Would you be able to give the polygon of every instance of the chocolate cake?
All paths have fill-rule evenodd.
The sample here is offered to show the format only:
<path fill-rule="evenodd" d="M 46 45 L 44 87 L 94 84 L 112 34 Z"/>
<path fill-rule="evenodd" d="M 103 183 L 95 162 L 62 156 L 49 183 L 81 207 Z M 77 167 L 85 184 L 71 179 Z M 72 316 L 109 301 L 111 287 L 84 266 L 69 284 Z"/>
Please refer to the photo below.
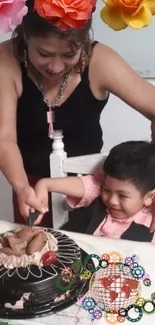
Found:
<path fill-rule="evenodd" d="M 24 227 L 15 231 L 7 232 L 0 236 L 0 308 L 8 308 L 13 310 L 34 308 L 50 303 L 55 303 L 68 297 L 72 289 L 61 291 L 57 284 L 61 274 L 63 274 L 64 269 L 69 268 L 74 265 L 74 274 L 75 280 L 75 273 L 80 271 L 81 265 L 81 250 L 75 242 L 67 236 L 57 231 L 35 228 Z M 64 282 L 69 282 L 65 276 Z M 73 288 L 75 286 L 76 279 L 73 284 Z"/>

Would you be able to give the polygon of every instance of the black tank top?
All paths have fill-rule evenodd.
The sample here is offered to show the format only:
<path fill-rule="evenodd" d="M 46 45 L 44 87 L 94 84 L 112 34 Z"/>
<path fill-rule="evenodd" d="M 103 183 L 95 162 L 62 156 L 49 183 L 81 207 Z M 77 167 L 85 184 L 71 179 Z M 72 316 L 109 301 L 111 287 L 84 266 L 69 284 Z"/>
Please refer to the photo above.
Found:
<path fill-rule="evenodd" d="M 89 66 L 87 66 L 84 71 L 81 77 L 81 81 L 67 100 L 59 107 L 55 108 L 55 118 L 54 129 L 63 131 L 64 148 L 67 153 L 67 156 L 74 156 L 99 153 L 103 145 L 102 134 L 102 130 L 99 122 L 101 112 L 108 100 L 108 98 L 104 100 L 100 101 L 95 98 L 91 91 L 88 78 Z M 47 107 L 43 100 L 42 95 L 32 80 L 27 76 L 27 72 L 23 64 L 21 64 L 23 88 L 23 93 L 18 101 L 17 110 L 17 133 L 18 145 L 21 152 L 26 172 L 32 174 L 42 177 L 47 177 L 50 175 L 49 162 L 49 156 L 52 150 L 52 140 L 48 138 L 48 126 L 46 117 Z M 94 42 L 93 47 L 96 43 L 98 42 Z"/>

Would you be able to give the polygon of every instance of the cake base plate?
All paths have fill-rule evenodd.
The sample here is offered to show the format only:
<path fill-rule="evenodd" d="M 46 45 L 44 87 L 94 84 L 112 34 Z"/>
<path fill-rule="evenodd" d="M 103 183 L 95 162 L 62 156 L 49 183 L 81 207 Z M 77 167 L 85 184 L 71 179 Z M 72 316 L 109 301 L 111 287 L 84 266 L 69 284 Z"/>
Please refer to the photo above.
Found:
<path fill-rule="evenodd" d="M 84 294 L 88 291 L 89 285 L 89 280 L 82 280 L 75 289 L 75 290 L 70 293 L 70 297 L 66 298 L 65 300 L 54 303 L 53 302 L 44 304 L 44 305 L 31 308 L 23 309 L 18 309 L 14 310 L 9 308 L 0 308 L 0 318 L 11 319 L 26 319 L 44 316 L 48 314 L 52 314 L 63 310 L 69 307 L 74 304 L 77 300 L 77 298 L 79 295 L 79 293 L 83 295 Z M 85 251 L 81 249 L 81 253 L 82 261 L 84 261 L 85 257 L 89 254 L 85 252 Z M 94 264 L 92 260 L 91 263 L 93 263 Z"/>

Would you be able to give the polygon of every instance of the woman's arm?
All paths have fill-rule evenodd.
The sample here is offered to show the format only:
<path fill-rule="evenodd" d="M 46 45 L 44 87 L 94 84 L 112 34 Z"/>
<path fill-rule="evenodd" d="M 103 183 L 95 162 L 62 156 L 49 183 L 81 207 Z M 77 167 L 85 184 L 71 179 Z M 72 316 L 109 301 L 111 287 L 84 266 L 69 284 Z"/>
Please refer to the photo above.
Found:
<path fill-rule="evenodd" d="M 16 110 L 18 97 L 15 82 L 12 77 L 12 73 L 10 73 L 10 69 L 6 67 L 0 67 L 1 70 L 0 75 L 0 168 L 8 180 L 11 185 L 17 193 L 24 187 L 28 186 L 28 182 L 27 177 L 25 172 L 21 155 L 19 149 L 17 145 L 16 124 Z"/>
<path fill-rule="evenodd" d="M 34 190 L 30 186 L 28 182 L 27 176 L 24 169 L 22 157 L 19 149 L 17 144 L 16 123 L 16 115 L 17 101 L 19 96 L 20 88 L 14 79 L 14 75 L 17 77 L 19 73 L 11 67 L 13 65 L 6 65 L 4 59 L 0 55 L 0 168 L 3 173 L 6 177 L 8 181 L 13 188 L 17 194 L 20 211 L 23 216 L 28 216 L 29 212 L 29 208 L 36 209 L 42 213 L 45 213 L 45 208 L 37 201 L 36 196 Z"/>
<path fill-rule="evenodd" d="M 100 89 L 100 93 L 104 93 L 106 89 L 121 99 L 130 106 L 140 113 L 152 121 L 151 126 L 152 136 L 155 140 L 155 87 L 144 79 L 137 75 L 135 71 L 115 52 L 111 49 L 106 46 L 99 44 L 94 51 L 95 53 L 93 61 L 94 61 L 94 78 L 96 78 L 98 84 Z M 150 230 L 155 232 L 155 201 L 154 199 L 153 208 L 153 216 L 151 225 Z"/>
<path fill-rule="evenodd" d="M 98 72 L 98 77 L 96 77 L 99 83 L 101 93 L 106 90 L 112 93 L 121 99 L 130 106 L 143 115 L 152 121 L 155 119 L 155 87 L 144 79 L 139 76 L 119 55 L 111 49 L 101 44 L 99 44 L 96 49 L 95 67 Z"/>

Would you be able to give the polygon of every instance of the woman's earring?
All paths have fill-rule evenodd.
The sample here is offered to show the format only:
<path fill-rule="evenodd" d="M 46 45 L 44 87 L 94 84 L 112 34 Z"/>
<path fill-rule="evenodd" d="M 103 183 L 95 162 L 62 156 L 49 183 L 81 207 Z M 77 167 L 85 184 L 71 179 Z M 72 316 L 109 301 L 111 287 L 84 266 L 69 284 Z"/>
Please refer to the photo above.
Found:
<path fill-rule="evenodd" d="M 83 46 L 82 46 L 80 58 L 81 67 L 82 69 L 82 73 L 84 71 L 86 62 L 84 61 L 86 61 L 85 58 L 85 51 Z"/>
<path fill-rule="evenodd" d="M 24 64 L 26 69 L 28 67 L 28 63 L 27 58 L 28 57 L 27 54 L 27 50 L 25 48 L 24 53 Z"/>

